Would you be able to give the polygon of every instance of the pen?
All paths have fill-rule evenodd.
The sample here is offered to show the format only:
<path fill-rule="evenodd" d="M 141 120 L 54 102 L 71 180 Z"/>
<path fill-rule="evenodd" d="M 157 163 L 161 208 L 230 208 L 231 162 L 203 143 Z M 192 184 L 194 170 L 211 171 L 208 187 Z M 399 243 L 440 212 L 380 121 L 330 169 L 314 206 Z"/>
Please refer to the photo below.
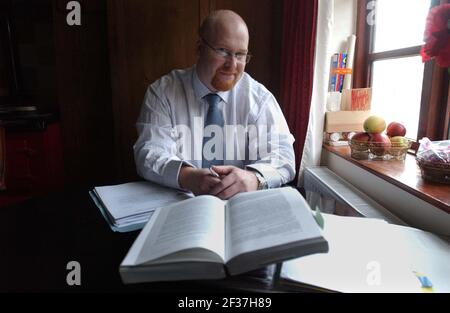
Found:
<path fill-rule="evenodd" d="M 212 167 L 209 167 L 210 174 L 215 177 L 220 178 L 219 174 L 214 171 Z"/>

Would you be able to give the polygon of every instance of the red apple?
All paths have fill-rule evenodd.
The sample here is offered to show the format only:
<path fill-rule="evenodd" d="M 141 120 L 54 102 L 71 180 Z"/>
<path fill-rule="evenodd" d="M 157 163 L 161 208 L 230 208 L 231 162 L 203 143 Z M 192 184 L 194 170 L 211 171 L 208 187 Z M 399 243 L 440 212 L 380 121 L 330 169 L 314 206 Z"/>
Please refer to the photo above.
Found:
<path fill-rule="evenodd" d="M 379 133 L 369 133 L 370 138 L 369 142 L 372 143 L 379 143 L 382 145 L 390 145 L 390 138 L 387 136 L 383 134 Z"/>
<path fill-rule="evenodd" d="M 387 126 L 386 133 L 389 137 L 401 136 L 405 136 L 406 132 L 406 129 L 404 125 L 398 122 L 392 122 Z"/>
<path fill-rule="evenodd" d="M 369 134 L 365 132 L 358 132 L 352 136 L 350 140 L 351 152 L 351 157 L 357 159 L 364 159 L 364 160 L 368 159 L 369 155 L 369 146 L 368 142 L 370 138 Z"/>
<path fill-rule="evenodd" d="M 368 133 L 364 132 L 359 132 L 355 134 L 354 134 L 351 139 L 353 141 L 361 142 L 365 142 L 369 141 L 370 137 Z"/>
<path fill-rule="evenodd" d="M 391 144 L 389 137 L 383 134 L 377 133 L 369 133 L 370 138 L 369 142 L 371 146 L 370 147 L 370 151 L 374 154 L 378 156 L 382 156 L 388 152 L 390 148 Z"/>

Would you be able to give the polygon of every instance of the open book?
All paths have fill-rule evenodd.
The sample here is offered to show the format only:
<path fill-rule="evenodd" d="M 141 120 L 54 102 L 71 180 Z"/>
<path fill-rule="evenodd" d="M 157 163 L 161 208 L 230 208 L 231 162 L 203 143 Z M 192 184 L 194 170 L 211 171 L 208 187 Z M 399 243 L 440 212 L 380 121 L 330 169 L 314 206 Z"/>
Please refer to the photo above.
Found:
<path fill-rule="evenodd" d="M 152 218 L 140 233 L 120 266 L 120 273 L 124 283 L 178 280 L 216 279 L 249 271 L 274 263 L 328 250 L 328 243 L 321 234 L 321 230 L 316 222 L 308 205 L 301 195 L 292 187 L 242 193 L 225 202 L 214 196 L 200 196 L 157 209 Z"/>

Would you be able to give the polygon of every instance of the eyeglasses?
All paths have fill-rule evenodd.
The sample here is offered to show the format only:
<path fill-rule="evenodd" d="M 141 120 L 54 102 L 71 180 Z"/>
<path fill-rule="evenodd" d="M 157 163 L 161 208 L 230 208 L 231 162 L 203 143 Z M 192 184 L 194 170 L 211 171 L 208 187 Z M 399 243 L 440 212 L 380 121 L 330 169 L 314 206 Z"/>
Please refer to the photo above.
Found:
<path fill-rule="evenodd" d="M 245 53 L 235 52 L 237 53 L 232 52 L 227 49 L 223 48 L 215 48 L 208 43 L 204 38 L 200 37 L 201 39 L 206 45 L 208 47 L 212 50 L 219 56 L 223 58 L 231 58 L 236 57 L 237 61 L 241 63 L 249 63 L 252 56 L 251 54 Z"/>

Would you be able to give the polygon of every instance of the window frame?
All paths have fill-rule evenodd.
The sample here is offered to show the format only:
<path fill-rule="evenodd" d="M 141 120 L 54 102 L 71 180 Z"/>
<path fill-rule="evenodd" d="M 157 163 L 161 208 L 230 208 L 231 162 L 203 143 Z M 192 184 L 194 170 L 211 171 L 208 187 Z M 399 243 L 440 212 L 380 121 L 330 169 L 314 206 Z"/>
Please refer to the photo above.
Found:
<path fill-rule="evenodd" d="M 449 74 L 447 70 L 438 66 L 433 58 L 424 64 L 424 70 L 417 139 L 427 136 L 431 140 L 440 140 L 447 139 L 449 131 L 450 99 L 449 78 Z M 372 64 L 374 61 L 415 56 L 420 55 L 421 46 L 416 46 L 387 51 L 372 53 L 372 45 L 374 38 L 375 25 L 371 26 L 366 22 L 366 18 L 369 12 L 367 8 L 369 2 L 375 0 L 358 0 L 357 5 L 357 16 L 356 33 L 357 39 L 355 53 L 355 69 L 353 75 L 353 84 L 354 88 L 360 88 L 371 87 L 371 78 Z M 435 6 L 442 3 L 448 3 L 448 0 L 431 0 L 431 7 Z M 418 142 L 413 142 L 413 149 L 417 150 Z"/>

